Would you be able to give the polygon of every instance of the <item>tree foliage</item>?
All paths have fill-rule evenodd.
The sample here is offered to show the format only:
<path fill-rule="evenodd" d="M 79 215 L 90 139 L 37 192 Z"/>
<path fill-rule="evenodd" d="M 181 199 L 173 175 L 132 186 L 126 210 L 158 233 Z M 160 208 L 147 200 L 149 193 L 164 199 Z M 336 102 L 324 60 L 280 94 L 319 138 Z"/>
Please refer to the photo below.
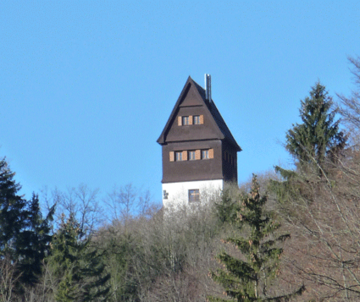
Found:
<path fill-rule="evenodd" d="M 225 295 L 233 299 L 233 301 L 286 301 L 291 297 L 299 295 L 303 292 L 304 287 L 301 287 L 295 291 L 289 294 L 279 295 L 275 296 L 271 294 L 269 288 L 279 272 L 279 258 L 284 250 L 278 245 L 286 240 L 289 236 L 288 234 L 276 234 L 281 225 L 273 220 L 271 214 L 264 211 L 264 206 L 267 200 L 267 196 L 261 196 L 259 191 L 260 189 L 255 175 L 253 176 L 252 187 L 249 196 L 242 196 L 240 199 L 240 207 L 236 218 L 233 222 L 236 226 L 238 230 L 236 236 L 227 238 L 225 242 L 234 245 L 241 253 L 243 259 L 235 257 L 226 252 L 220 253 L 217 257 L 224 268 L 211 273 L 213 279 L 222 285 L 225 290 Z M 215 297 L 210 297 L 210 301 L 226 301 L 228 300 Z"/>
<path fill-rule="evenodd" d="M 55 284 L 55 299 L 59 302 L 82 301 L 104 301 L 110 289 L 107 285 L 110 275 L 105 273 L 105 267 L 99 254 L 94 250 L 89 247 L 90 240 L 81 241 L 80 236 L 81 231 L 79 225 L 72 216 L 66 221 L 63 220 L 61 227 L 54 236 L 51 246 L 51 253 L 46 260 L 53 275 Z"/>
<path fill-rule="evenodd" d="M 301 124 L 293 125 L 293 128 L 288 131 L 286 135 L 286 148 L 295 159 L 299 165 L 314 164 L 322 167 L 327 157 L 337 157 L 340 151 L 344 149 L 346 142 L 346 137 L 343 132 L 339 130 L 339 124 L 340 120 L 334 121 L 335 116 L 335 112 L 332 108 L 333 104 L 331 97 L 329 97 L 325 87 L 318 82 L 310 92 L 310 96 L 301 101 L 300 116 L 302 120 Z"/>
<path fill-rule="evenodd" d="M 38 196 L 34 194 L 31 200 L 26 200 L 19 193 L 21 186 L 15 182 L 14 177 L 15 173 L 11 171 L 5 159 L 0 160 L 0 259 L 7 259 L 8 265 L 13 265 L 13 274 L 20 283 L 15 288 L 20 291 L 21 287 L 20 284 L 33 286 L 37 283 L 42 272 L 42 263 L 51 240 L 50 229 L 50 224 L 54 209 L 53 207 L 45 219 L 43 219 L 40 209 Z"/>
<path fill-rule="evenodd" d="M 18 255 L 18 268 L 21 273 L 20 282 L 33 286 L 38 282 L 42 272 L 42 262 L 49 252 L 50 247 L 49 245 L 52 239 L 50 234 L 51 228 L 51 224 L 55 207 L 51 209 L 47 216 L 43 219 L 41 214 L 38 196 L 34 194 L 29 202 L 28 206 L 24 214 L 26 215 L 25 226 L 21 233 L 19 235 L 19 241 L 17 253 Z"/>
<path fill-rule="evenodd" d="M 15 173 L 11 171 L 5 159 L 0 160 L 0 252 L 1 257 L 8 255 L 15 259 L 16 252 L 18 252 L 19 244 L 19 238 L 21 231 L 25 226 L 26 214 L 25 216 L 26 202 L 18 193 L 21 188 L 19 184 L 15 182 L 14 177 Z"/>
<path fill-rule="evenodd" d="M 286 148 L 295 160 L 296 170 L 288 170 L 278 166 L 275 167 L 275 171 L 281 175 L 282 181 L 276 180 L 270 181 L 269 189 L 276 194 L 278 201 L 285 202 L 296 197 L 303 189 L 302 182 L 311 180 L 305 175 L 312 174 L 312 181 L 316 182 L 319 177 L 321 178 L 326 176 L 327 172 L 331 171 L 335 164 L 340 161 L 347 142 L 347 136 L 340 129 L 340 120 L 335 120 L 335 115 L 336 111 L 332 109 L 333 105 L 331 97 L 329 97 L 325 87 L 318 82 L 310 92 L 310 96 L 301 101 L 300 116 L 303 123 L 294 125 L 286 134 Z"/>
<path fill-rule="evenodd" d="M 352 71 L 357 89 L 352 91 L 350 98 L 338 93 L 338 97 L 340 98 L 340 103 L 337 107 L 337 112 L 341 114 L 343 122 L 346 123 L 350 131 L 353 130 L 358 131 L 360 128 L 360 57 L 349 57 L 348 59 L 352 66 Z"/>

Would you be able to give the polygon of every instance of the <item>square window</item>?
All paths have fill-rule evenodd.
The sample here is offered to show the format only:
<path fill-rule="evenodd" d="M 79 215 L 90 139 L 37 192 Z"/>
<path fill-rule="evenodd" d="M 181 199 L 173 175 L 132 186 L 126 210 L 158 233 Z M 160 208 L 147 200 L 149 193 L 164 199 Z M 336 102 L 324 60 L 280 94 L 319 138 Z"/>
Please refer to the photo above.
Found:
<path fill-rule="evenodd" d="M 200 116 L 199 115 L 195 115 L 194 118 L 194 123 L 195 125 L 199 125 L 200 123 Z"/>
<path fill-rule="evenodd" d="M 182 125 L 189 125 L 189 116 L 183 116 L 182 119 Z"/>
<path fill-rule="evenodd" d="M 200 200 L 200 198 L 199 189 L 193 189 L 188 191 L 189 193 L 189 202 L 199 202 Z"/>
<path fill-rule="evenodd" d="M 177 151 L 176 153 L 175 151 L 175 160 L 178 161 L 182 161 L 183 159 L 182 152 L 181 151 Z"/>
<path fill-rule="evenodd" d="M 189 160 L 195 160 L 196 158 L 195 154 L 196 154 L 194 150 L 193 151 L 189 151 Z"/>
<path fill-rule="evenodd" d="M 209 159 L 209 150 L 202 150 L 201 153 L 201 158 L 204 159 Z"/>

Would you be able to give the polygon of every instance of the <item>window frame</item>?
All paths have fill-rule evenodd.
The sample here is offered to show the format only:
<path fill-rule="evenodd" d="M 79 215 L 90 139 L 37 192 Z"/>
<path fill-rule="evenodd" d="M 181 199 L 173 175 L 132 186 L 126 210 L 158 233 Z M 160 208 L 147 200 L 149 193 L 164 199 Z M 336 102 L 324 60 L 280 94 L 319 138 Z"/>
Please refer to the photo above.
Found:
<path fill-rule="evenodd" d="M 182 116 L 182 126 L 185 126 L 190 125 L 190 121 L 189 116 Z"/>
<path fill-rule="evenodd" d="M 194 115 L 193 118 L 193 124 L 196 125 L 200 125 L 201 124 L 200 121 L 200 115 Z"/>
<path fill-rule="evenodd" d="M 194 150 L 189 150 L 188 153 L 188 159 L 191 161 L 196 160 L 196 151 Z"/>
<path fill-rule="evenodd" d="M 189 203 L 200 202 L 200 193 L 199 189 L 189 189 L 188 192 L 188 199 Z"/>
<path fill-rule="evenodd" d="M 183 152 L 181 151 L 175 151 L 175 161 L 183 161 Z"/>
<path fill-rule="evenodd" d="M 209 154 L 209 149 L 202 149 L 201 152 L 201 159 L 204 160 L 210 159 Z M 205 154 L 206 156 L 203 155 Z"/>

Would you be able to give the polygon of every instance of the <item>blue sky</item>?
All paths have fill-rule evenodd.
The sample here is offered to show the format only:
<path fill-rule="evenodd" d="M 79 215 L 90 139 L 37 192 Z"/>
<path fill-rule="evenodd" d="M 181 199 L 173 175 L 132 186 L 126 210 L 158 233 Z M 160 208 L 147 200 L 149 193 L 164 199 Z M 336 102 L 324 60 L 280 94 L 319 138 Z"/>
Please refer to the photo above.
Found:
<path fill-rule="evenodd" d="M 212 75 L 212 97 L 242 150 L 238 157 L 239 182 L 248 180 L 252 172 L 259 172 L 271 169 L 276 164 L 289 165 L 290 159 L 282 145 L 287 130 L 298 121 L 300 100 L 305 98 L 316 81 L 320 80 L 334 97 L 336 93 L 349 95 L 353 85 L 347 56 L 360 55 L 360 1 L 289 1 L 168 1 L 0 1 L 0 101 L 0 156 L 6 156 L 27 197 L 34 191 L 38 192 L 45 186 L 62 190 L 83 183 L 94 189 L 99 188 L 103 195 L 111 191 L 114 185 L 123 186 L 129 183 L 151 191 L 154 201 L 161 201 L 161 147 L 156 142 L 189 75 L 202 86 L 205 72 Z"/>

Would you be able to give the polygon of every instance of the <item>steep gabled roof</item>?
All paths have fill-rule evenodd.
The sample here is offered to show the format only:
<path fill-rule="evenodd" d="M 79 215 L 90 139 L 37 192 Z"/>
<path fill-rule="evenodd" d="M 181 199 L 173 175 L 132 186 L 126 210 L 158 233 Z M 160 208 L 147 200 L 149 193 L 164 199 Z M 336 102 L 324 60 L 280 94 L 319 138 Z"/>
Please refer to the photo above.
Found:
<path fill-rule="evenodd" d="M 234 138 L 213 101 L 209 102 L 205 96 L 205 89 L 198 84 L 189 76 L 179 97 L 165 126 L 157 142 L 160 144 L 166 144 L 166 137 L 169 130 L 176 117 L 177 112 L 179 107 L 185 99 L 190 89 L 194 87 L 195 93 L 196 101 L 200 101 L 209 112 L 211 117 L 213 118 L 213 123 L 217 126 L 219 134 L 220 134 L 218 138 L 227 141 L 235 147 L 237 151 L 241 151 L 241 149 Z"/>

